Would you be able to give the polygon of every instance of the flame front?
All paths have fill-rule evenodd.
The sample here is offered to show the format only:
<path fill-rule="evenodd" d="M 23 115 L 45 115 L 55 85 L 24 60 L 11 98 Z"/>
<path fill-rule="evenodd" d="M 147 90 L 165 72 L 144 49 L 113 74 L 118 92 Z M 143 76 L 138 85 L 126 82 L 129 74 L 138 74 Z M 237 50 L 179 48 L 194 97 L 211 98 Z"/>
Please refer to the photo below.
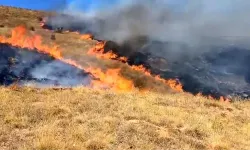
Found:
<path fill-rule="evenodd" d="M 118 90 L 125 89 L 133 89 L 134 87 L 131 81 L 128 80 L 118 75 L 119 73 L 118 68 L 116 71 L 112 70 L 108 71 L 105 73 L 100 70 L 100 69 L 89 68 L 87 69 L 90 73 L 91 71 L 95 77 L 99 76 L 100 81 L 93 81 L 92 84 L 93 87 L 106 87 L 103 85 L 108 84 L 112 84 L 116 83 L 111 80 L 113 79 L 105 78 L 104 77 L 104 76 L 109 77 L 115 76 L 114 75 L 120 79 L 119 81 L 122 81 L 122 84 L 118 85 L 120 86 L 113 86 L 113 89 L 120 89 Z M 120 57 L 111 50 L 105 53 L 104 51 L 104 47 L 106 43 L 105 41 L 100 41 L 102 42 L 98 42 L 93 48 L 91 48 L 88 52 L 89 55 L 93 55 L 99 58 L 106 59 L 114 59 L 127 63 L 128 59 L 129 58 L 124 57 Z M 183 92 L 183 87 L 181 83 L 174 79 L 170 79 L 166 80 L 162 78 L 158 75 L 155 76 L 151 74 L 152 73 L 148 70 L 142 65 L 137 66 L 133 65 L 134 66 L 129 66 L 134 70 L 139 71 L 144 73 L 146 76 L 150 76 L 154 78 L 159 81 L 163 82 L 164 83 L 176 91 Z M 93 35 L 89 34 L 83 34 L 85 35 L 81 35 L 80 39 L 87 40 L 93 40 Z M 221 96 L 218 100 L 225 102 L 230 102 L 231 100 L 225 97 Z M 44 20 L 40 23 L 42 27 L 45 25 L 46 20 Z M 211 96 L 206 97 L 210 99 L 216 99 Z M 202 97 L 202 93 L 198 93 L 197 95 Z M 74 33 L 79 34 L 79 31 Z M 148 88 L 143 90 L 148 91 Z M 128 84 L 123 84 L 123 83 L 124 82 Z M 65 31 L 68 32 L 70 31 Z M 1 41 L 1 36 L 0 39 Z"/>
<path fill-rule="evenodd" d="M 9 38 L 0 35 L 0 43 L 10 44 L 10 45 L 22 48 L 25 48 L 29 50 L 35 50 L 41 53 L 47 54 L 65 63 L 69 64 L 78 68 L 89 72 L 94 78 L 91 82 L 91 87 L 95 88 L 99 88 L 104 89 L 102 88 L 111 89 L 117 91 L 130 91 L 135 89 L 134 85 L 132 81 L 125 78 L 120 75 L 120 69 L 109 69 L 104 72 L 101 69 L 89 67 L 90 68 L 85 68 L 71 59 L 65 59 L 62 55 L 58 45 L 53 44 L 52 46 L 46 45 L 42 43 L 42 37 L 38 35 L 30 36 L 27 35 L 27 31 L 25 27 L 20 26 L 13 29 L 11 33 L 11 37 Z M 127 62 L 127 57 L 119 57 L 111 51 L 104 53 L 105 42 L 98 42 L 93 48 L 88 51 L 88 54 L 94 55 L 101 58 L 108 59 L 115 59 L 120 61 Z M 142 72 L 147 76 L 155 78 L 156 80 L 164 83 L 176 91 L 183 92 L 182 85 L 177 81 L 173 79 L 166 80 L 161 78 L 160 76 L 156 76 L 152 75 L 150 71 L 145 68 L 145 67 L 141 65 L 139 66 L 129 66 L 134 70 Z M 230 99 L 224 97 L 220 97 L 220 101 L 226 102 L 230 102 Z M 208 96 L 208 98 L 215 99 L 211 96 Z M 87 40 L 89 36 L 85 36 Z"/>
<path fill-rule="evenodd" d="M 85 34 L 81 35 L 80 39 L 85 40 L 92 40 L 93 39 L 93 35 L 89 34 Z"/>
<path fill-rule="evenodd" d="M 107 42 L 102 41 L 104 42 L 99 42 L 92 48 L 88 51 L 89 56 L 90 55 L 94 55 L 99 58 L 106 59 L 115 59 L 119 60 L 123 62 L 127 62 L 127 58 L 125 57 L 117 57 L 119 56 L 111 51 L 113 50 L 111 50 L 106 53 L 104 53 L 104 47 L 106 43 Z"/>
<path fill-rule="evenodd" d="M 108 69 L 106 73 L 102 72 L 102 70 L 101 69 L 89 68 L 88 67 L 87 71 L 90 71 L 94 76 L 99 78 L 99 80 L 96 80 L 92 82 L 92 87 L 97 88 L 109 88 L 111 84 L 111 88 L 115 90 L 116 91 L 129 91 L 134 89 L 134 85 L 132 81 L 128 80 L 123 77 L 119 75 L 120 71 L 120 69 Z"/>
<path fill-rule="evenodd" d="M 30 37 L 26 35 L 27 32 L 25 27 L 21 26 L 18 26 L 12 30 L 12 33 L 10 38 L 5 38 L 7 37 L 0 36 L 0 43 L 12 44 L 10 45 L 15 46 L 22 48 L 26 48 L 30 50 L 35 50 L 36 48 L 38 52 L 48 54 L 53 57 L 57 59 L 59 59 L 65 62 L 67 60 L 63 60 L 61 53 L 59 50 L 57 45 L 50 46 L 44 45 L 42 44 L 42 40 L 41 36 L 35 35 Z"/>
<path fill-rule="evenodd" d="M 108 59 L 115 59 L 123 62 L 127 62 L 128 58 L 124 57 L 120 57 L 116 54 L 111 51 L 113 50 L 111 50 L 106 53 L 104 53 L 104 47 L 106 42 L 98 42 L 95 46 L 88 51 L 89 56 L 90 55 L 93 55 L 99 58 Z M 139 71 L 144 73 L 147 77 L 148 76 L 155 78 L 158 81 L 160 81 L 164 83 L 174 90 L 179 92 L 183 92 L 183 88 L 181 84 L 177 81 L 173 79 L 166 80 L 157 75 L 158 76 L 151 75 L 153 74 L 142 65 L 137 66 L 133 65 L 134 66 L 129 66 L 134 70 Z"/>
<path fill-rule="evenodd" d="M 25 27 L 21 26 L 18 26 L 12 30 L 11 38 L 7 38 L 3 36 L 0 36 L 0 43 L 9 44 L 13 46 L 19 47 L 22 48 L 26 48 L 29 50 L 37 50 L 38 52 L 47 54 L 65 63 L 69 64 L 78 68 L 82 70 L 85 70 L 92 74 L 93 77 L 99 80 L 92 80 L 91 85 L 92 86 L 96 88 L 103 88 L 103 87 L 119 91 L 129 91 L 133 89 L 134 87 L 133 82 L 121 76 L 120 75 L 120 69 L 109 69 L 105 72 L 102 72 L 102 70 L 97 68 L 85 68 L 74 61 L 70 59 L 64 59 L 62 55 L 60 50 L 58 46 L 54 44 L 53 46 L 44 45 L 42 42 L 42 37 L 38 35 L 30 36 L 27 35 L 27 31 Z"/>

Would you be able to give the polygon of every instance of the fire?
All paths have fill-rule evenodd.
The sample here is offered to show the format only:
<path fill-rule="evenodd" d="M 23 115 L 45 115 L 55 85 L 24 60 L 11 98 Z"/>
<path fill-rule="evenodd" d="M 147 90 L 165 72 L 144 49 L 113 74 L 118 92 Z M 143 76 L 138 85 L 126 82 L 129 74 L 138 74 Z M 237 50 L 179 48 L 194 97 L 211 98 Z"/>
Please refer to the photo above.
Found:
<path fill-rule="evenodd" d="M 180 83 L 177 81 L 173 79 L 170 79 L 166 80 L 164 78 L 164 81 L 162 81 L 173 89 L 179 92 L 183 92 L 183 88 L 181 84 L 182 83 Z"/>
<path fill-rule="evenodd" d="M 89 34 L 85 34 L 81 35 L 80 39 L 85 40 L 92 40 L 93 39 L 93 35 Z"/>
<path fill-rule="evenodd" d="M 183 92 L 183 89 L 181 84 L 175 80 L 174 79 L 170 79 L 166 80 L 160 77 L 159 75 L 153 76 L 149 70 L 148 70 L 142 65 L 137 66 L 133 65 L 132 67 L 131 65 L 131 68 L 137 71 L 143 72 L 146 76 L 150 76 L 155 78 L 158 81 L 160 81 L 164 83 L 169 86 L 176 91 L 181 92 Z"/>
<path fill-rule="evenodd" d="M 119 91 L 129 91 L 133 89 L 134 87 L 133 82 L 121 76 L 120 75 L 120 69 L 109 69 L 105 72 L 102 72 L 102 70 L 97 68 L 85 68 L 74 61 L 72 60 L 63 58 L 63 57 L 59 48 L 59 46 L 55 45 L 51 46 L 45 45 L 42 42 L 42 37 L 38 35 L 30 36 L 27 35 L 27 31 L 25 27 L 21 26 L 18 26 L 12 30 L 11 38 L 7 38 L 3 36 L 0 36 L 0 43 L 9 44 L 13 46 L 19 47 L 22 48 L 26 48 L 29 50 L 37 50 L 38 52 L 47 54 L 63 62 L 71 65 L 83 70 L 85 70 L 91 73 L 93 77 L 99 80 L 92 80 L 91 86 L 95 87 L 96 88 L 100 88 L 104 86 L 110 89 L 116 90 Z"/>
<path fill-rule="evenodd" d="M 130 91 L 134 89 L 134 85 L 133 82 L 119 75 L 120 71 L 120 69 L 108 69 L 104 74 L 101 69 L 97 68 L 99 69 L 92 68 L 88 68 L 87 71 L 90 71 L 94 76 L 99 78 L 100 79 L 93 82 L 92 81 L 92 86 L 95 88 L 111 88 L 109 87 L 110 85 L 112 90 L 113 89 L 116 91 Z"/>
<path fill-rule="evenodd" d="M 31 50 L 35 50 L 41 53 L 47 54 L 65 63 L 69 64 L 78 68 L 89 72 L 95 78 L 91 82 L 91 87 L 101 89 L 105 88 L 110 89 L 117 91 L 130 91 L 135 89 L 134 85 L 132 81 L 121 76 L 120 69 L 109 69 L 104 72 L 101 69 L 89 67 L 90 68 L 85 68 L 79 64 L 72 60 L 63 58 L 60 50 L 58 46 L 54 44 L 51 46 L 43 44 L 41 36 L 37 35 L 32 36 L 28 36 L 26 28 L 22 26 L 20 26 L 13 29 L 11 33 L 11 37 L 8 38 L 0 35 L 0 43 L 10 44 L 17 47 L 24 48 Z M 156 76 L 152 75 L 150 71 L 145 68 L 145 67 L 141 65 L 139 66 L 131 66 L 132 69 L 138 71 L 143 72 L 147 76 L 153 77 L 158 81 L 162 82 L 169 86 L 176 91 L 183 92 L 182 85 L 177 81 L 173 79 L 166 80 L 161 78 L 160 76 Z M 126 62 L 128 58 L 124 57 L 119 57 L 111 51 L 104 54 L 104 48 L 105 42 L 99 42 L 95 47 L 89 50 L 88 54 L 91 54 L 101 58 L 111 59 L 114 58 L 118 60 Z M 226 102 L 230 102 L 229 98 L 220 97 L 220 101 Z M 211 96 L 208 96 L 208 98 L 215 99 Z M 144 89 L 145 92 L 149 91 L 148 89 Z M 200 92 L 198 95 L 202 95 Z"/>
<path fill-rule="evenodd" d="M 132 69 L 137 71 L 144 72 L 145 75 L 147 76 L 151 76 L 151 73 L 142 65 L 136 66 L 134 65 L 130 67 L 132 68 Z"/>
<path fill-rule="evenodd" d="M 220 96 L 218 99 L 210 95 L 206 98 L 213 100 L 219 100 L 220 102 L 224 102 L 227 103 L 232 101 L 230 99 L 223 96 Z"/>
<path fill-rule="evenodd" d="M 99 58 L 106 59 L 115 59 L 123 62 L 127 62 L 127 58 L 125 57 L 120 57 L 116 54 L 111 51 L 113 50 L 111 50 L 106 53 L 104 53 L 104 47 L 106 43 L 107 42 L 98 42 L 95 46 L 88 51 L 89 56 L 90 55 L 93 55 Z"/>
<path fill-rule="evenodd" d="M 127 91 L 133 89 L 134 87 L 133 82 L 124 78 L 119 75 L 120 71 L 120 69 L 110 69 L 105 72 L 102 72 L 102 70 L 98 68 L 88 68 L 87 70 L 92 73 L 93 76 L 99 79 L 100 80 L 95 80 L 92 82 L 92 86 L 96 88 L 108 88 L 112 87 L 112 89 L 119 90 L 123 90 Z M 105 41 L 102 41 L 97 43 L 94 47 L 89 50 L 88 53 L 89 55 L 93 55 L 99 58 L 106 59 L 112 59 L 119 60 L 119 61 L 127 63 L 128 59 L 128 58 L 124 57 L 120 57 L 111 50 L 107 52 L 104 52 L 104 47 L 106 43 Z M 166 80 L 162 78 L 158 75 L 155 76 L 148 70 L 142 65 L 137 66 L 133 65 L 134 66 L 129 66 L 134 70 L 139 71 L 144 73 L 146 76 L 150 76 L 154 78 L 158 81 L 160 81 L 164 83 L 174 90 L 179 92 L 183 92 L 183 87 L 180 82 L 174 79 L 170 79 Z M 85 40 L 93 40 L 93 35 L 89 34 L 85 34 L 81 35 L 78 31 L 74 32 L 71 32 L 80 35 L 80 39 Z M 231 100 L 225 97 L 222 96 L 218 99 L 223 102 L 230 102 Z M 83 68 L 74 62 L 69 60 L 67 60 L 69 63 L 79 68 Z M 46 20 L 44 20 L 40 22 L 42 28 L 45 24 Z M 209 96 L 205 96 L 209 99 L 217 99 L 210 95 Z M 150 90 L 148 89 L 139 89 L 146 92 Z M 203 96 L 203 94 L 198 92 L 197 96 Z M 71 31 L 67 30 L 69 31 L 65 31 L 67 34 Z M 0 42 L 1 40 L 1 35 L 0 37 Z"/>
<path fill-rule="evenodd" d="M 2 36 L 0 36 L 0 43 L 12 44 L 10 45 L 15 46 L 22 48 L 27 48 L 30 50 L 38 49 L 36 50 L 39 52 L 48 54 L 58 59 L 62 60 L 62 56 L 59 50 L 57 45 L 50 46 L 44 45 L 42 44 L 42 40 L 41 36 L 35 35 L 31 37 L 27 36 L 27 32 L 25 27 L 21 26 L 14 28 L 12 31 L 11 37 L 10 38 L 6 38 Z"/>
<path fill-rule="evenodd" d="M 127 62 L 128 59 L 125 57 L 120 57 L 114 53 L 113 54 L 112 50 L 111 50 L 106 53 L 104 51 L 105 42 L 98 42 L 95 46 L 88 51 L 89 56 L 90 55 L 94 55 L 99 58 L 108 59 L 115 59 L 123 62 Z M 173 79 L 166 80 L 160 77 L 161 76 L 157 76 L 151 75 L 153 74 L 142 65 L 137 66 L 133 65 L 134 66 L 129 66 L 134 70 L 139 71 L 144 73 L 146 76 L 150 76 L 154 78 L 158 81 L 160 81 L 164 83 L 174 90 L 179 92 L 183 92 L 183 89 L 181 84 L 175 80 Z"/>
<path fill-rule="evenodd" d="M 221 96 L 220 97 L 220 101 L 223 102 L 229 102 L 232 101 L 228 98 Z"/>
<path fill-rule="evenodd" d="M 203 97 L 204 97 L 210 100 L 219 100 L 220 102 L 224 102 L 227 103 L 232 101 L 228 98 L 223 96 L 218 97 L 220 98 L 218 99 L 216 98 L 211 95 L 206 96 L 202 96 L 204 95 L 200 92 L 196 94 L 196 96 Z"/>

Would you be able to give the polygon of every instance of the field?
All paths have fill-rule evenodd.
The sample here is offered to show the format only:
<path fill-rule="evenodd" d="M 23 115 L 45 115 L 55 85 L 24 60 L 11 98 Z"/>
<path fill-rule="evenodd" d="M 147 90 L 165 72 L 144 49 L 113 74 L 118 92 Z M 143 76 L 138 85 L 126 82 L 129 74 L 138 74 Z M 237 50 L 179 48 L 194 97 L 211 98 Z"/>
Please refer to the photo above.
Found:
<path fill-rule="evenodd" d="M 201 150 L 206 149 L 211 150 L 250 149 L 250 104 L 248 100 L 243 101 L 239 99 L 230 103 L 216 101 L 200 96 L 194 96 L 190 94 L 174 92 L 166 87 L 150 78 L 144 76 L 137 72 L 132 71 L 127 65 L 117 62 L 109 60 L 100 60 L 94 57 L 87 56 L 86 51 L 95 45 L 97 41 L 87 40 L 80 40 L 80 35 L 73 33 L 55 34 L 57 40 L 53 41 L 50 40 L 51 33 L 40 28 L 37 18 L 49 14 L 44 12 L 34 11 L 0 6 L 0 26 L 0 35 L 9 36 L 11 28 L 23 24 L 28 28 L 34 27 L 36 31 L 30 31 L 30 34 L 40 34 L 48 44 L 55 43 L 61 47 L 63 55 L 67 58 L 73 59 L 83 66 L 87 65 L 96 66 L 102 68 L 119 67 L 123 69 L 123 76 L 131 79 L 137 83 L 152 89 L 150 92 L 143 93 L 138 91 L 124 92 L 116 92 L 108 90 L 97 90 L 80 87 L 69 89 L 41 89 L 11 86 L 12 87 L 0 87 L 0 150 L 16 149 L 23 150 L 79 150 L 86 149 L 90 150 L 105 149 L 166 149 L 187 150 L 194 149 Z M 141 80 L 146 81 L 146 83 L 140 83 Z"/>

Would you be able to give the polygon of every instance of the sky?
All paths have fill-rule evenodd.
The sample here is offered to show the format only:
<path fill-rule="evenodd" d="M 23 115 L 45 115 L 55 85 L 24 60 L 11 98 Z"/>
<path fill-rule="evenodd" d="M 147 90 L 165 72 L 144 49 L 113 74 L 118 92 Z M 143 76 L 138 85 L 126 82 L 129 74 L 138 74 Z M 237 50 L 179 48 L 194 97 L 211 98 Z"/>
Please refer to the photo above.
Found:
<path fill-rule="evenodd" d="M 67 4 L 69 5 L 75 3 L 73 4 L 77 4 L 78 7 L 84 9 L 92 8 L 99 5 L 111 4 L 116 2 L 118 0 L 0 0 L 0 5 L 11 6 L 19 7 L 24 8 L 39 10 L 48 10 L 59 9 L 66 5 Z"/>
<path fill-rule="evenodd" d="M 0 0 L 0 5 L 12 6 L 24 8 L 39 10 L 48 10 L 59 9 L 66 5 L 71 5 L 75 7 L 77 7 L 84 10 L 84 9 L 89 10 L 87 9 L 92 9 L 105 6 L 112 4 L 114 4 L 119 1 L 123 1 L 121 0 Z M 178 1 L 178 3 L 181 1 L 186 1 L 184 0 L 167 0 L 171 3 Z"/>
<path fill-rule="evenodd" d="M 12 6 L 24 8 L 39 10 L 59 10 L 63 8 L 67 5 L 84 11 L 84 10 L 88 10 L 107 6 L 111 4 L 115 4 L 117 2 L 123 2 L 127 0 L 0 0 L 0 5 Z M 218 10 L 220 11 L 226 8 L 231 7 L 229 6 L 236 3 L 234 2 L 238 2 L 241 0 L 197 0 L 203 2 L 203 5 L 206 6 L 206 9 L 214 11 Z M 181 7 L 189 1 L 192 1 L 190 0 L 164 0 L 167 1 L 171 6 L 172 7 Z M 191 0 L 194 1 L 198 1 L 196 0 Z"/>
<path fill-rule="evenodd" d="M 55 4 L 59 2 L 63 2 L 63 0 L 0 0 L 0 5 L 11 6 L 19 7 L 24 8 L 40 10 L 46 10 L 53 9 L 53 7 L 57 8 L 55 7 L 57 6 L 52 6 Z"/>

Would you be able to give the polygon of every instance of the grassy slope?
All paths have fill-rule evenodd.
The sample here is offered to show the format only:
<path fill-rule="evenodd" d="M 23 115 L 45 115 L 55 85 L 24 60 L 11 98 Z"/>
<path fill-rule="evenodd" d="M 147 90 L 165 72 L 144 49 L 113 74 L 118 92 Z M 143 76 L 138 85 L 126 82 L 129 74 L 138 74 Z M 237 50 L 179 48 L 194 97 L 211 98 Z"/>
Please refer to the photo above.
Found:
<path fill-rule="evenodd" d="M 219 149 L 250 149 L 250 115 L 250 102 L 240 102 L 229 104 L 212 101 L 202 97 L 197 97 L 184 93 L 173 93 L 165 92 L 164 94 L 154 93 L 141 94 L 136 92 L 128 93 L 114 93 L 110 91 L 99 91 L 82 88 L 77 88 L 65 90 L 46 89 L 42 90 L 27 88 L 19 88 L 15 89 L 0 87 L 0 93 L 1 97 L 0 104 L 0 149 L 38 149 L 42 150 L 65 149 L 77 150 L 86 149 Z M 96 43 L 93 41 L 83 41 L 79 39 L 79 35 L 70 33 L 66 34 L 56 34 L 57 39 L 56 43 L 63 47 L 63 51 L 64 55 L 77 61 L 83 65 L 87 62 L 104 68 L 108 66 L 119 66 L 124 68 L 123 72 L 129 76 L 137 76 L 140 74 L 131 73 L 126 65 L 119 64 L 112 61 L 102 61 L 85 55 L 84 52 Z M 35 17 L 46 14 L 41 12 L 35 12 L 13 8 L 0 7 L 0 20 L 6 26 L 0 29 L 0 34 L 8 34 L 9 29 L 24 22 L 29 26 L 35 26 L 36 32 L 41 34 L 48 40 L 51 33 L 40 30 Z M 155 87 L 159 85 L 155 83 L 150 84 Z"/>
<path fill-rule="evenodd" d="M 48 90 L 22 89 L 12 90 L 5 88 L 0 88 L 1 97 L 0 108 L 1 113 L 0 130 L 0 142 L 2 147 L 30 149 L 32 148 L 44 150 L 59 149 L 97 149 L 101 148 L 118 149 L 158 149 L 162 148 L 167 149 L 249 149 L 250 131 L 249 103 L 240 103 L 228 104 L 212 101 L 199 97 L 195 97 L 185 94 L 156 94 L 150 93 L 146 94 L 132 93 L 114 93 L 106 91 L 97 91 L 81 88 L 77 88 L 70 90 Z"/>

